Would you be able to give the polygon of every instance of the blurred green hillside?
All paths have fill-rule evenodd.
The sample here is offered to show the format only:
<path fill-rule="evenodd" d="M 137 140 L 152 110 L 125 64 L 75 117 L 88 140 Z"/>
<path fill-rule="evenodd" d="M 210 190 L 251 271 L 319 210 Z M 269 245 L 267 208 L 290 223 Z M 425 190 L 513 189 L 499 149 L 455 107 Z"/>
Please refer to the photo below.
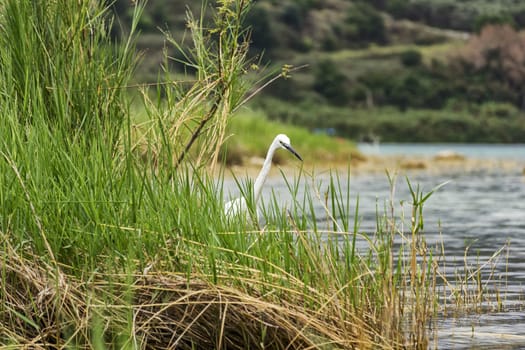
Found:
<path fill-rule="evenodd" d="M 267 74 L 269 79 L 282 73 L 283 67 L 304 67 L 272 83 L 250 102 L 254 108 L 265 111 L 269 118 L 314 129 L 334 127 L 337 135 L 358 140 L 373 138 L 389 141 L 523 142 L 525 138 L 525 36 L 525 2 L 509 0 L 494 1 L 484 0 L 457 1 L 451 0 L 260 0 L 255 2 L 245 22 L 251 31 L 251 53 L 258 68 L 257 77 Z M 141 20 L 138 47 L 144 56 L 136 77 L 136 82 L 156 82 L 161 74 L 167 79 L 175 79 L 185 73 L 192 74 L 191 66 L 183 63 L 192 45 L 186 29 L 186 11 L 191 10 L 197 18 L 205 7 L 205 21 L 213 16 L 214 2 L 179 0 L 149 0 Z M 118 0 L 113 5 L 118 17 L 113 26 L 112 35 L 118 39 L 129 27 L 133 4 L 128 0 Z M 166 33 L 182 44 L 182 51 L 165 41 Z M 166 76 L 161 67 L 168 68 Z"/>

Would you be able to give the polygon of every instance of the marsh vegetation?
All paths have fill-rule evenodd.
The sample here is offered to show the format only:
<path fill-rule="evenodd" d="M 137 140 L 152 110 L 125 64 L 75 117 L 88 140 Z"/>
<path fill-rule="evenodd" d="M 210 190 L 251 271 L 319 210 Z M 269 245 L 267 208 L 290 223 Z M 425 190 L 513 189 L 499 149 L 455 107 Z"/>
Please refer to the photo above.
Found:
<path fill-rule="evenodd" d="M 221 181 L 207 173 L 222 168 L 229 121 L 253 90 L 248 53 L 248 33 L 242 23 L 250 8 L 247 0 L 219 1 L 212 27 L 203 27 L 199 17 L 187 16 L 193 47 L 185 58 L 192 69 L 184 81 L 160 81 L 157 87 L 145 87 L 128 95 L 135 61 L 134 24 L 123 45 L 109 41 L 110 13 L 97 2 L 60 0 L 49 2 L 7 0 L 1 5 L 0 102 L 0 245 L 2 252 L 0 260 L 0 345 L 8 347 L 51 348 L 229 348 L 347 349 L 356 348 L 427 348 L 428 342 L 427 326 L 439 310 L 438 287 L 444 279 L 439 270 L 443 252 L 425 243 L 423 207 L 432 194 L 407 181 L 411 195 L 408 217 L 398 217 L 394 197 L 388 207 L 378 209 L 374 231 L 362 232 L 358 218 L 358 198 L 343 190 L 350 177 L 334 173 L 325 184 L 317 181 L 315 174 L 303 172 L 286 183 L 295 200 L 290 208 L 275 208 L 265 213 L 267 224 L 261 227 L 247 218 L 225 219 Z M 485 295 L 478 290 L 485 287 L 474 273 L 459 284 L 445 283 L 445 287 L 476 285 L 476 293 L 457 291 L 457 308 L 467 308 Z M 141 117 L 134 116 L 131 95 L 141 103 Z M 314 202 L 323 204 L 323 225 L 318 224 L 319 213 L 313 210 Z M 297 196 L 302 177 L 310 179 L 303 196 Z M 133 10 L 133 23 L 137 24 L 143 9 L 139 3 Z M 365 241 L 367 250 L 356 250 L 356 240 Z"/>

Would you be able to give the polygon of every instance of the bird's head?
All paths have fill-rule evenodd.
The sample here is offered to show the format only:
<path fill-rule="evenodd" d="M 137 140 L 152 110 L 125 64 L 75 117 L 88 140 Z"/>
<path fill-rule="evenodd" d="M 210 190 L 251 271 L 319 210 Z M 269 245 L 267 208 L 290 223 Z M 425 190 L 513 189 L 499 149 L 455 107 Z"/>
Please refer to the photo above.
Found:
<path fill-rule="evenodd" d="M 302 159 L 296 151 L 292 148 L 290 140 L 288 136 L 284 134 L 280 134 L 278 135 L 277 135 L 274 141 L 275 142 L 282 148 L 287 150 L 293 154 L 300 160 L 302 161 Z"/>

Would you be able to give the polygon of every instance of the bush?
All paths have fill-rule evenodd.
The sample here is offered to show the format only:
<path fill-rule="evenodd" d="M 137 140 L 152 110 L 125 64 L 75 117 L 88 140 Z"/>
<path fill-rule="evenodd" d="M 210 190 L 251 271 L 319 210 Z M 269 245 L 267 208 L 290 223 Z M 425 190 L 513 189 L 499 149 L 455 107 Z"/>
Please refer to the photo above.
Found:
<path fill-rule="evenodd" d="M 304 18 L 305 14 L 301 9 L 299 5 L 295 3 L 291 3 L 286 5 L 281 16 L 282 21 L 294 29 L 299 30 L 303 27 Z"/>
<path fill-rule="evenodd" d="M 371 6 L 369 4 L 360 2 L 353 5 L 349 10 L 347 14 L 346 21 L 347 24 L 354 27 L 355 29 L 354 33 L 350 39 L 352 40 L 381 43 L 386 42 L 386 38 L 385 25 L 381 14 Z"/>
<path fill-rule="evenodd" d="M 511 118 L 519 115 L 519 110 L 513 105 L 509 103 L 487 102 L 481 105 L 480 110 L 480 114 L 485 117 Z"/>
<path fill-rule="evenodd" d="M 410 67 L 419 66 L 422 62 L 422 55 L 419 50 L 411 49 L 412 50 L 407 50 L 401 53 L 400 58 L 401 63 L 406 67 Z"/>
<path fill-rule="evenodd" d="M 255 5 L 246 17 L 246 23 L 251 27 L 251 40 L 252 38 L 251 48 L 259 51 L 266 50 L 270 51 L 274 48 L 278 46 L 277 39 L 272 27 L 269 13 L 267 9 L 261 5 Z"/>
<path fill-rule="evenodd" d="M 314 75 L 315 79 L 313 88 L 330 102 L 339 105 L 345 105 L 348 101 L 349 95 L 346 88 L 346 78 L 339 70 L 336 64 L 329 60 L 324 60 L 319 63 L 315 69 Z"/>
<path fill-rule="evenodd" d="M 321 42 L 321 49 L 324 51 L 331 52 L 336 51 L 341 48 L 340 47 L 341 43 L 340 42 L 336 37 L 336 36 L 332 34 L 328 34 L 323 37 L 323 38 Z"/>
<path fill-rule="evenodd" d="M 501 13 L 499 14 L 482 14 L 477 16 L 474 23 L 474 30 L 479 34 L 484 27 L 490 25 L 508 25 L 515 26 L 515 22 L 512 16 L 508 14 Z"/>
<path fill-rule="evenodd" d="M 405 15 L 409 7 L 409 3 L 407 1 L 403 0 L 389 0 L 386 6 L 386 10 L 396 18 L 403 18 Z"/>
<path fill-rule="evenodd" d="M 265 92 L 266 95 L 274 96 L 282 100 L 289 101 L 296 101 L 301 99 L 301 87 L 299 83 L 293 79 L 281 78 L 273 82 L 269 88 Z"/>

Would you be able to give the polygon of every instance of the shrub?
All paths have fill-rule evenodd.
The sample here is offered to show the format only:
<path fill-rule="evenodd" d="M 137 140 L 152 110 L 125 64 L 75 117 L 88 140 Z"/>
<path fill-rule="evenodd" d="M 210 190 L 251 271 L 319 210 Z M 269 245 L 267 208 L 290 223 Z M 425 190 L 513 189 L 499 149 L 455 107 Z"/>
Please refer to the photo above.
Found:
<path fill-rule="evenodd" d="M 401 53 L 400 56 L 400 60 L 404 67 L 410 67 L 419 66 L 422 62 L 422 55 L 419 50 L 411 49 L 412 50 L 407 50 Z"/>
<path fill-rule="evenodd" d="M 345 86 L 346 82 L 346 78 L 339 70 L 336 64 L 329 60 L 324 60 L 319 63 L 315 69 L 314 76 L 314 90 L 326 98 L 330 102 L 338 105 L 342 105 L 348 102 L 349 95 Z"/>
<path fill-rule="evenodd" d="M 477 16 L 474 22 L 474 28 L 477 33 L 480 33 L 485 26 L 492 25 L 506 25 L 515 26 L 515 22 L 512 16 L 508 14 L 502 13 L 495 14 L 491 13 L 489 14 L 482 14 Z"/>
<path fill-rule="evenodd" d="M 480 113 L 483 116 L 488 117 L 509 118 L 516 117 L 519 113 L 518 109 L 513 105 L 509 103 L 488 102 L 481 104 Z"/>
<path fill-rule="evenodd" d="M 251 47 L 256 50 L 260 51 L 264 50 L 271 51 L 274 47 L 278 46 L 276 36 L 271 25 L 270 15 L 267 9 L 261 5 L 255 5 L 246 17 L 246 21 L 251 29 L 251 38 L 252 40 Z"/>
<path fill-rule="evenodd" d="M 303 25 L 305 13 L 301 10 L 300 5 L 295 3 L 291 3 L 286 5 L 281 16 L 282 21 L 287 24 L 291 27 L 297 30 L 301 29 Z"/>
<path fill-rule="evenodd" d="M 386 39 L 385 25 L 382 17 L 380 13 L 368 4 L 359 2 L 353 5 L 348 11 L 346 19 L 346 23 L 351 26 L 355 27 L 355 36 L 349 39 L 361 41 L 373 41 L 379 43 L 384 43 Z"/>

